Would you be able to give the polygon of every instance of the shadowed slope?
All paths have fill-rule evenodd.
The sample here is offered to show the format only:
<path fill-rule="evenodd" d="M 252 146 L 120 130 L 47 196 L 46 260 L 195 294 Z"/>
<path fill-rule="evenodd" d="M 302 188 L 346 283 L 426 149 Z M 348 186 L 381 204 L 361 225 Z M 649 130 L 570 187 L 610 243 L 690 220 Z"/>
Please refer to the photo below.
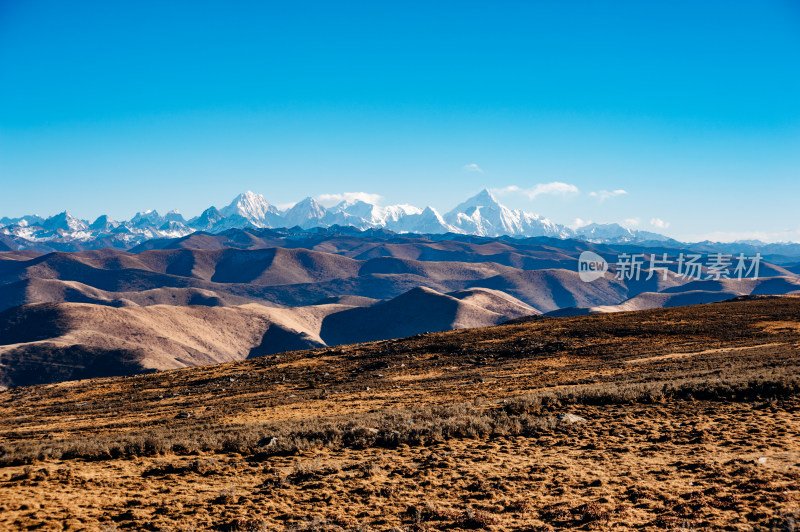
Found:
<path fill-rule="evenodd" d="M 49 303 L 19 306 L 0 313 L 0 385 L 24 385 L 105 375 L 120 375 L 240 360 L 284 351 L 405 336 L 436 330 L 493 325 L 515 317 L 537 313 L 535 309 L 507 295 L 485 290 L 466 290 L 452 296 L 420 288 L 386 302 L 354 298 L 349 302 L 373 305 L 363 308 L 335 303 L 289 308 L 273 308 L 256 304 L 222 307 L 156 305 L 124 308 L 76 303 Z"/>
<path fill-rule="evenodd" d="M 333 345 L 402 337 L 425 332 L 435 332 L 453 329 L 494 325 L 515 317 L 538 313 L 535 309 L 507 295 L 487 290 L 460 291 L 454 294 L 443 294 L 429 288 L 419 287 L 391 300 L 366 308 L 357 308 L 330 315 L 323 322 L 320 335 L 328 345 Z"/>

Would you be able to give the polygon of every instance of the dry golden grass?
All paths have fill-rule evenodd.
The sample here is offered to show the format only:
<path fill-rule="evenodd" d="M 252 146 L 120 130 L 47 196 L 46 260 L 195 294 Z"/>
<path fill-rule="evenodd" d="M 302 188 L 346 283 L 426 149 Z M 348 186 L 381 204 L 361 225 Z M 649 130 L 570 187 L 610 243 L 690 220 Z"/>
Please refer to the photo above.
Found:
<path fill-rule="evenodd" d="M 632 313 L 543 320 L 491 328 L 425 335 L 408 339 L 277 355 L 254 360 L 125 378 L 100 379 L 9 390 L 0 394 L 0 529 L 5 530 L 548 530 L 793 530 L 800 518 L 800 387 L 799 330 L 783 325 L 800 320 L 800 299 L 759 300 Z M 569 412 L 586 419 L 572 423 L 562 417 Z"/>

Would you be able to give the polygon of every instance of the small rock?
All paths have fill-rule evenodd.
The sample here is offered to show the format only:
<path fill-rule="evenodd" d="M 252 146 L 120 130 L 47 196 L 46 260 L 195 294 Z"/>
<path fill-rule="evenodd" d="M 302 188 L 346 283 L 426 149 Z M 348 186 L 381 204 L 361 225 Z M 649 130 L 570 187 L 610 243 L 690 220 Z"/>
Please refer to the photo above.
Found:
<path fill-rule="evenodd" d="M 767 458 L 765 457 L 759 457 L 757 460 L 758 463 L 761 464 L 766 464 L 767 462 Z"/>
<path fill-rule="evenodd" d="M 557 415 L 557 420 L 567 424 L 587 422 L 586 418 L 574 414 L 568 413 L 562 413 Z"/>
<path fill-rule="evenodd" d="M 180 412 L 182 413 L 178 413 L 175 417 L 177 419 L 187 419 L 191 417 L 191 413 L 187 412 Z"/>

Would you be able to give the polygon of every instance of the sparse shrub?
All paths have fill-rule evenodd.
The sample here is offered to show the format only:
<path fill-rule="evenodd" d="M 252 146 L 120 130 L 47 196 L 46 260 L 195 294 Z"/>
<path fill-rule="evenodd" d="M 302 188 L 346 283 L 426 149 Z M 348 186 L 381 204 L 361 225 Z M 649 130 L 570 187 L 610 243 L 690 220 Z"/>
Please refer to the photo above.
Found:
<path fill-rule="evenodd" d="M 589 502 L 578 507 L 574 513 L 580 516 L 580 520 L 584 522 L 608 521 L 609 517 L 609 512 L 603 510 L 600 506 L 593 502 Z"/>
<path fill-rule="evenodd" d="M 220 491 L 218 495 L 213 501 L 216 504 L 231 505 L 237 503 L 239 498 L 236 496 L 235 487 L 231 486 Z"/>
<path fill-rule="evenodd" d="M 506 506 L 505 511 L 513 513 L 527 513 L 531 511 L 533 507 L 532 503 L 527 499 L 522 499 L 515 501 Z"/>
<path fill-rule="evenodd" d="M 271 532 L 271 529 L 266 521 L 258 518 L 246 518 L 240 517 L 217 527 L 220 532 Z"/>
<path fill-rule="evenodd" d="M 572 514 L 569 508 L 563 505 L 555 505 L 544 508 L 538 512 L 543 520 L 551 522 L 554 521 L 562 521 L 572 519 Z"/>
<path fill-rule="evenodd" d="M 465 528 L 472 529 L 480 529 L 487 528 L 492 525 L 498 523 L 498 519 L 490 513 L 479 510 L 468 509 L 461 514 L 457 520 L 458 523 Z"/>

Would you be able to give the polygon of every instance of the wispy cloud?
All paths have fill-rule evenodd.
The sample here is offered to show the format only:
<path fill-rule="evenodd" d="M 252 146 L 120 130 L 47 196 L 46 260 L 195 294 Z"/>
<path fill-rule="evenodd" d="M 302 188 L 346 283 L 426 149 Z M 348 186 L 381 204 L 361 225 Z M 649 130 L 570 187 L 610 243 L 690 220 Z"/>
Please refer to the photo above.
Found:
<path fill-rule="evenodd" d="M 621 189 L 617 189 L 612 191 L 605 190 L 595 191 L 590 192 L 589 195 L 598 199 L 601 203 L 608 199 L 619 196 L 628 194 L 626 190 Z"/>
<path fill-rule="evenodd" d="M 650 220 L 650 224 L 655 227 L 661 229 L 665 229 L 669 227 L 671 222 L 667 222 L 659 218 L 653 218 Z"/>
<path fill-rule="evenodd" d="M 316 197 L 318 202 L 327 207 L 335 205 L 344 201 L 363 201 L 367 203 L 375 204 L 379 203 L 383 198 L 381 195 L 364 192 L 344 192 L 346 193 L 326 194 L 322 194 Z"/>
<path fill-rule="evenodd" d="M 463 169 L 470 172 L 474 172 L 483 173 L 483 169 L 479 167 L 476 163 L 471 163 L 463 166 Z"/>
<path fill-rule="evenodd" d="M 586 220 L 579 218 L 575 218 L 573 222 L 567 226 L 573 230 L 576 230 L 591 224 L 592 223 L 594 223 L 590 220 Z"/>
<path fill-rule="evenodd" d="M 498 195 L 515 194 L 521 194 L 526 196 L 532 200 L 541 195 L 550 195 L 573 196 L 579 194 L 579 189 L 574 185 L 561 182 L 551 182 L 549 183 L 537 184 L 532 187 L 525 189 L 515 185 L 505 187 L 496 189 L 492 189 L 492 192 Z"/>
<path fill-rule="evenodd" d="M 620 226 L 621 225 L 628 228 L 633 228 L 637 227 L 641 224 L 641 220 L 637 217 L 632 217 L 634 218 L 627 218 L 623 220 L 620 222 Z"/>

